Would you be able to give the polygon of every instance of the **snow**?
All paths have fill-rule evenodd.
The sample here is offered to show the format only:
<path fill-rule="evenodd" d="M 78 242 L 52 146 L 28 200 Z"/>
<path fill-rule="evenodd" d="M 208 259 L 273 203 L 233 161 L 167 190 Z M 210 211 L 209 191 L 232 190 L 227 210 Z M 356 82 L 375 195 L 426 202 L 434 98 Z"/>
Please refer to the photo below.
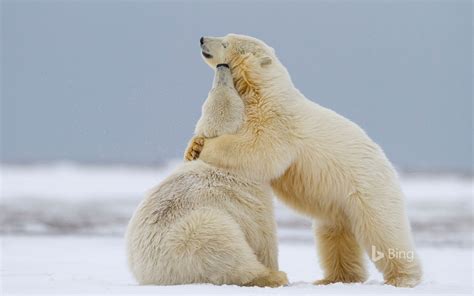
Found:
<path fill-rule="evenodd" d="M 444 294 L 473 293 L 472 276 L 472 250 L 455 248 L 423 248 L 419 250 L 425 271 L 425 278 L 422 284 L 412 289 L 383 285 L 382 277 L 370 263 L 370 278 L 365 284 L 335 284 L 327 286 L 315 286 L 310 283 L 323 276 L 317 262 L 315 249 L 312 244 L 280 243 L 280 269 L 288 273 L 290 286 L 275 289 L 231 286 L 214 286 L 209 284 L 174 286 L 138 286 L 128 271 L 125 260 L 123 239 L 118 237 L 80 237 L 68 236 L 46 237 L 40 236 L 36 237 L 2 236 L 3 258 L 1 273 L 4 293 L 40 294 L 110 294 L 154 294 L 158 295 L 171 293 L 188 294 L 308 294 L 386 294 Z"/>
<path fill-rule="evenodd" d="M 180 160 L 174 160 L 161 167 L 100 166 L 82 165 L 67 163 L 52 165 L 3 165 L 0 169 L 0 176 L 3 184 L 1 191 L 2 202 L 0 206 L 0 233 L 47 234 L 108 234 L 121 235 L 133 211 L 143 197 L 146 191 L 157 184 L 173 170 Z M 407 208 L 417 243 L 421 245 L 451 245 L 472 246 L 472 199 L 474 182 L 472 177 L 453 175 L 401 174 L 402 188 L 406 194 Z M 276 201 L 276 216 L 280 232 L 280 239 L 284 241 L 299 241 L 312 242 L 311 221 Z"/>
<path fill-rule="evenodd" d="M 104 166 L 79 165 L 67 163 L 52 165 L 1 165 L 0 170 L 0 237 L 1 241 L 0 263 L 1 271 L 0 292 L 20 294 L 192 294 L 349 294 L 446 294 L 473 293 L 473 182 L 472 176 L 449 174 L 401 174 L 402 187 L 405 193 L 408 212 L 418 250 L 424 264 L 425 276 L 423 283 L 412 289 L 404 289 L 383 285 L 381 274 L 370 264 L 370 278 L 365 284 L 337 284 L 326 286 L 314 286 L 310 283 L 322 277 L 322 272 L 317 262 L 310 221 L 277 201 L 275 205 L 280 251 L 280 268 L 288 273 L 291 282 L 290 286 L 274 289 L 203 285 L 169 286 L 137 286 L 127 269 L 124 251 L 123 233 L 129 218 L 147 190 L 157 184 L 171 172 L 180 161 L 176 159 L 161 167 Z"/>
<path fill-rule="evenodd" d="M 2 182 L 2 195 L 4 199 L 31 198 L 43 198 L 73 201 L 78 200 L 92 200 L 104 197 L 143 195 L 146 190 L 158 183 L 164 178 L 178 165 L 180 161 L 174 160 L 161 167 L 106 166 L 90 165 L 79 165 L 71 163 L 63 163 L 43 165 L 1 165 L 0 174 Z"/>
<path fill-rule="evenodd" d="M 63 163 L 43 165 L 1 165 L 0 174 L 2 182 L 2 197 L 10 199 L 28 197 L 37 198 L 46 197 L 54 199 L 66 199 L 70 200 L 79 199 L 93 199 L 106 196 L 112 197 L 116 196 L 141 195 L 148 189 L 158 183 L 165 177 L 179 164 L 182 160 L 172 160 L 163 166 L 157 167 L 109 166 L 87 165 L 80 165 L 72 163 Z M 403 189 L 407 197 L 407 201 L 456 201 L 473 194 L 473 177 L 462 177 L 454 175 L 436 175 L 416 174 L 408 176 L 402 174 L 401 178 Z"/>

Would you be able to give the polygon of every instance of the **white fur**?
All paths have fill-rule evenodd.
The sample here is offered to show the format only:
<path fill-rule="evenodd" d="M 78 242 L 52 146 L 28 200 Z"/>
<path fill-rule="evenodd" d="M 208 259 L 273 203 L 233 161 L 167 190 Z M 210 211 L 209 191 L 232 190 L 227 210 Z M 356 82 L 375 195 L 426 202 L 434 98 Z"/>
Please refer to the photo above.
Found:
<path fill-rule="evenodd" d="M 405 258 L 388 258 L 389 248 L 407 252 L 415 252 L 404 204 L 404 200 L 396 172 L 380 147 L 370 139 L 359 126 L 340 115 L 309 100 L 295 88 L 287 71 L 277 58 L 272 49 L 261 41 L 251 37 L 232 34 L 224 37 L 206 37 L 201 50 L 213 56 L 204 60 L 212 66 L 219 63 L 230 63 L 235 85 L 245 104 L 246 120 L 241 129 L 233 134 L 205 140 L 200 159 L 217 167 L 225 168 L 237 174 L 245 175 L 250 179 L 265 182 L 271 181 L 274 190 L 278 197 L 290 206 L 314 219 L 316 228 L 315 232 L 325 276 L 318 284 L 337 282 L 363 282 L 366 278 L 363 256 L 364 250 L 370 254 L 373 245 L 386 256 L 374 264 L 382 272 L 387 283 L 397 286 L 413 286 L 419 283 L 422 274 L 420 264 L 417 257 L 412 261 Z"/>
<path fill-rule="evenodd" d="M 244 122 L 244 104 L 234 87 L 231 74 L 230 69 L 226 67 L 217 67 L 213 87 L 209 93 L 208 97 L 202 108 L 202 115 L 196 125 L 195 132 L 196 135 L 202 135 L 203 137 L 210 138 L 225 134 L 231 134 L 237 132 Z"/>
<path fill-rule="evenodd" d="M 184 163 L 170 176 L 148 194 L 138 207 L 130 221 L 126 235 L 128 261 L 131 271 L 140 284 L 153 284 L 164 285 L 202 283 L 248 285 L 269 286 L 279 286 L 287 283 L 286 275 L 278 270 L 277 249 L 271 190 L 269 183 L 256 182 L 196 160 Z M 200 135 L 218 136 L 225 132 L 235 132 L 243 122 L 243 103 L 234 89 L 229 69 L 217 69 L 214 87 L 203 109 L 203 114 L 195 132 Z"/>

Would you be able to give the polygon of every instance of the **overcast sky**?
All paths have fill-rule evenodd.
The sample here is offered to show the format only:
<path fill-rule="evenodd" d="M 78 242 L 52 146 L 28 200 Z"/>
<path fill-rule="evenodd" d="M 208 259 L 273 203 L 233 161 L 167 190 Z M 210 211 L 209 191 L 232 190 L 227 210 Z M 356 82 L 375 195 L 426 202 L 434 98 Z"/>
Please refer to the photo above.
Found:
<path fill-rule="evenodd" d="M 296 86 L 310 99 L 351 119 L 363 127 L 384 149 L 392 161 L 400 168 L 439 170 L 472 170 L 472 7 L 470 1 L 340 1 L 307 2 L 237 1 L 225 3 L 210 1 L 163 2 L 159 1 L 2 1 L 2 55 L 1 156 L 3 162 L 30 162 L 69 161 L 103 163 L 155 164 L 167 159 L 181 156 L 200 113 L 200 108 L 211 85 L 213 72 L 200 58 L 199 39 L 202 35 L 220 36 L 231 32 L 256 36 L 271 45 L 288 69 Z"/>

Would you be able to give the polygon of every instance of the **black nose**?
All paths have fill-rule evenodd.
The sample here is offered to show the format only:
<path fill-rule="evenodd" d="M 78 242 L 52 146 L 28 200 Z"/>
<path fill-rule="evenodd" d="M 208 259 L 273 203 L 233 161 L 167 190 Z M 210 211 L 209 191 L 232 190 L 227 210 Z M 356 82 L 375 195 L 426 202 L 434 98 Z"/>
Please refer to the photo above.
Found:
<path fill-rule="evenodd" d="M 201 37 L 200 40 L 200 44 L 203 45 L 204 41 L 204 37 Z"/>

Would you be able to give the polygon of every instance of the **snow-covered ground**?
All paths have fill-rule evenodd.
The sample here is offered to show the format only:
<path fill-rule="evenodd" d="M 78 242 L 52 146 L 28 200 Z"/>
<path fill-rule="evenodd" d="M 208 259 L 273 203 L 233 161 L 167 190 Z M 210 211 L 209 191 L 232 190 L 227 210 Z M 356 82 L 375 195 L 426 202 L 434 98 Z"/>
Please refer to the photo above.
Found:
<path fill-rule="evenodd" d="M 162 180 L 177 165 L 176 161 L 160 168 L 87 166 L 69 164 L 25 166 L 4 165 L 0 167 L 1 195 L 0 211 L 1 267 L 0 293 L 29 294 L 168 294 L 172 293 L 229 294 L 386 294 L 442 294 L 473 293 L 473 183 L 473 176 L 424 174 L 402 174 L 401 179 L 409 215 L 418 249 L 424 265 L 425 275 L 423 283 L 414 289 L 400 289 L 383 285 L 381 276 L 370 263 L 371 279 L 364 284 L 319 286 L 312 286 L 310 282 L 323 277 L 316 256 L 316 248 L 313 241 L 310 221 L 279 203 L 275 203 L 280 245 L 280 259 L 281 269 L 287 272 L 291 282 L 291 286 L 275 289 L 247 288 L 228 286 L 196 285 L 167 287 L 137 286 L 126 268 L 123 235 L 125 227 L 133 211 L 147 190 Z"/>
<path fill-rule="evenodd" d="M 231 286 L 196 285 L 174 286 L 138 286 L 128 271 L 125 260 L 123 239 L 118 237 L 71 237 L 67 236 L 45 237 L 9 237 L 2 237 L 3 259 L 1 270 L 4 293 L 41 294 L 154 294 L 159 295 L 171 293 L 191 294 L 241 294 L 245 295 L 261 293 L 266 294 L 380 294 L 447 294 L 451 295 L 463 293 L 472 294 L 473 289 L 472 280 L 472 253 L 471 249 L 422 247 L 419 251 L 425 270 L 425 278 L 422 284 L 412 289 L 383 285 L 382 277 L 370 263 L 370 279 L 365 284 L 335 284 L 327 286 L 312 286 L 311 282 L 323 276 L 317 262 L 315 248 L 310 244 L 280 243 L 280 268 L 288 274 L 291 284 L 287 287 L 273 289 L 267 288 L 247 288 Z"/>
<path fill-rule="evenodd" d="M 47 234 L 94 234 L 121 235 L 133 211 L 147 190 L 161 181 L 179 162 L 174 161 L 160 168 L 85 166 L 68 164 L 27 166 L 0 166 L 1 187 L 0 222 L 0 233 Z M 402 174 L 401 179 L 406 198 L 408 213 L 418 245 L 447 245 L 472 246 L 472 236 L 473 216 L 472 212 L 473 178 L 468 176 L 421 174 Z M 312 242 L 311 222 L 277 201 L 275 205 L 281 241 L 301 241 Z"/>

